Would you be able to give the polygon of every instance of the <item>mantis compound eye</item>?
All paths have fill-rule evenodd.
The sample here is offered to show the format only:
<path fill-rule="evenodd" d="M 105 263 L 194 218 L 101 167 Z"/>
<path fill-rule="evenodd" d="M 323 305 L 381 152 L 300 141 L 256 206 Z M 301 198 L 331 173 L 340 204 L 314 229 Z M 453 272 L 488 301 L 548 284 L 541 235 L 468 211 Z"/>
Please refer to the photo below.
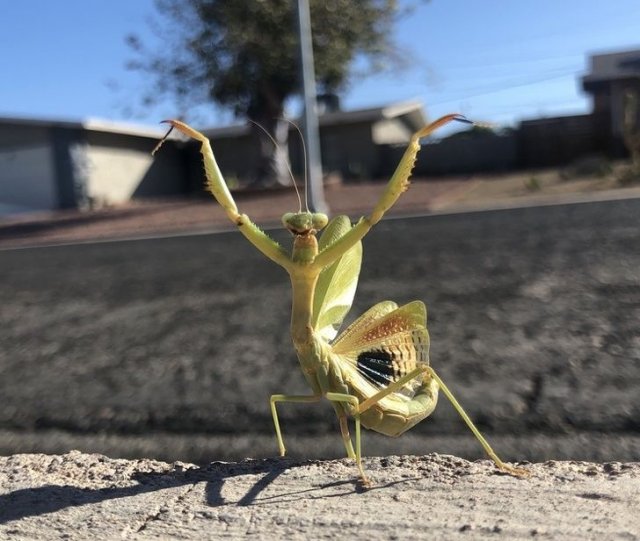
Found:
<path fill-rule="evenodd" d="M 283 226 L 289 229 L 290 222 L 292 221 L 296 214 L 292 213 L 285 213 L 282 217 L 282 222 Z"/>
<path fill-rule="evenodd" d="M 326 226 L 328 222 L 328 218 L 325 214 L 321 213 L 314 213 L 312 216 L 312 221 L 313 227 L 316 231 L 320 231 L 322 229 Z"/>

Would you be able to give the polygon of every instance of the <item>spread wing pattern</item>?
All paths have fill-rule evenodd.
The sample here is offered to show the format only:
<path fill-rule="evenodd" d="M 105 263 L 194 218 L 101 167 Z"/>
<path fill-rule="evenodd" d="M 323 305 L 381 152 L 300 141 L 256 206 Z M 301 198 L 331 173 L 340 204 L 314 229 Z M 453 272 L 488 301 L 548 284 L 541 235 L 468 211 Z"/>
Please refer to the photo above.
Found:
<path fill-rule="evenodd" d="M 413 370 L 420 364 L 429 364 L 429 338 L 426 326 L 426 306 L 420 301 L 412 302 L 401 307 L 390 301 L 384 301 L 371 308 L 345 330 L 332 345 L 332 352 L 352 366 L 370 384 L 379 389 L 385 387 Z M 420 384 L 420 380 L 413 380 L 404 386 L 401 393 L 411 397 Z"/>

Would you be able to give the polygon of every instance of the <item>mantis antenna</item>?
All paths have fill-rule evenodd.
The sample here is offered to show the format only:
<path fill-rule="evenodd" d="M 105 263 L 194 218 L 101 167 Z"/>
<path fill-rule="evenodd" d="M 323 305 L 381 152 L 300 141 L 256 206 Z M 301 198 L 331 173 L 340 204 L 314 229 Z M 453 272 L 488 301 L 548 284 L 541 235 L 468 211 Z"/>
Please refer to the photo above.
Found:
<path fill-rule="evenodd" d="M 302 209 L 302 203 L 300 194 L 293 174 L 290 166 L 287 159 L 286 167 L 293 184 L 297 197 L 299 204 L 299 213 Z M 273 137 L 263 126 L 253 120 L 249 119 L 248 121 L 259 128 L 271 141 L 275 146 L 278 150 L 280 148 L 277 142 Z M 305 207 L 306 205 L 306 169 L 305 171 Z"/>
<path fill-rule="evenodd" d="M 287 160 L 286 167 L 291 178 L 297 197 L 299 205 L 299 213 L 302 209 L 302 203 L 300 194 L 294 177 L 289 164 Z M 173 130 L 174 126 L 172 125 L 162 139 L 158 143 L 152 151 L 151 154 L 153 157 L 157 153 Z M 271 136 L 265 128 L 255 121 L 249 119 L 249 122 L 256 126 L 265 133 L 265 134 L 278 149 L 279 146 L 275 139 Z M 308 210 L 306 192 L 306 150 L 305 153 L 305 206 Z M 295 126 L 300 134 L 298 127 L 290 121 L 283 119 Z M 304 150 L 304 141 L 302 141 L 303 147 Z"/>
<path fill-rule="evenodd" d="M 305 207 L 306 212 L 309 212 L 308 203 L 308 180 L 307 157 L 307 152 L 303 134 L 297 124 L 290 120 L 283 118 L 283 120 L 293 126 L 297 132 L 300 138 L 301 143 L 303 152 L 304 180 Z"/>

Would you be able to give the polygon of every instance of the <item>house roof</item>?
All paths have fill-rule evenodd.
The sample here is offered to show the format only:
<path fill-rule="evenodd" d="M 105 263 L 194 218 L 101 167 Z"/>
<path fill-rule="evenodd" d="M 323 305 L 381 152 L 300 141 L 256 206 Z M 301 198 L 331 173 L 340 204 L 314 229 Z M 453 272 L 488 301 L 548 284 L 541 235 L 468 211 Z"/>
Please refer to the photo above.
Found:
<path fill-rule="evenodd" d="M 62 128 L 129 135 L 148 138 L 160 138 L 166 133 L 166 129 L 160 126 L 156 127 L 142 125 L 131 123 L 93 118 L 89 118 L 82 120 L 71 120 L 49 119 L 26 117 L 0 117 L 0 125 L 26 126 L 46 128 Z"/>
<path fill-rule="evenodd" d="M 166 129 L 159 125 L 155 127 L 125 122 L 91 118 L 79 120 L 68 120 L 25 117 L 0 117 L 0 125 L 16 125 L 49 128 L 62 128 L 111 133 L 158 139 L 166 133 Z M 319 116 L 319 126 L 328 126 L 361 122 L 369 122 L 374 123 L 378 121 L 402 117 L 403 120 L 413 132 L 427 124 L 423 106 L 420 101 L 408 101 L 389 104 L 384 106 L 346 111 L 337 111 L 323 114 Z M 202 130 L 209 137 L 215 138 L 241 136 L 249 133 L 249 128 L 247 124 L 238 124 L 229 126 Z"/>
<path fill-rule="evenodd" d="M 582 78 L 583 88 L 587 91 L 600 84 L 618 80 L 636 79 L 640 77 L 640 49 L 630 50 L 592 55 L 590 58 L 590 72 Z"/>
<path fill-rule="evenodd" d="M 400 117 L 406 117 L 412 128 L 416 130 L 422 127 L 426 124 L 426 117 L 424 111 L 423 104 L 419 101 L 409 101 L 405 102 L 400 102 L 379 107 L 370 108 L 348 111 L 339 111 L 327 113 L 319 117 L 319 121 L 320 125 L 328 125 L 352 123 L 352 122 L 385 120 Z"/>
<path fill-rule="evenodd" d="M 422 101 L 399 102 L 383 106 L 346 111 L 336 111 L 323 114 L 318 117 L 319 125 L 323 127 L 360 122 L 369 122 L 373 123 L 378 121 L 402 117 L 412 131 L 418 130 L 426 124 L 426 117 Z M 250 130 L 248 124 L 244 123 L 217 128 L 211 128 L 203 130 L 204 134 L 212 138 L 221 138 L 247 135 Z"/>

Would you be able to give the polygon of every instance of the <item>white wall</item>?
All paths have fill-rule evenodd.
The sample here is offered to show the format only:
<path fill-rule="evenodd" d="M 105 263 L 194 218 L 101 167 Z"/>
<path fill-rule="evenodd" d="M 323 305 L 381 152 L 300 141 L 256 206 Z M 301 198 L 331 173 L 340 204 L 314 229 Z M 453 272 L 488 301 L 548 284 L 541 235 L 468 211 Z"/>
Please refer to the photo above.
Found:
<path fill-rule="evenodd" d="M 99 204 L 104 203 L 108 204 L 128 201 L 139 186 L 150 167 L 153 159 L 150 153 L 103 146 L 91 146 L 86 147 L 87 189 L 89 197 Z"/>
<path fill-rule="evenodd" d="M 58 205 L 58 197 L 56 186 L 52 152 L 48 145 L 39 145 L 30 147 L 4 148 L 0 149 L 0 215 L 6 215 L 12 213 L 55 209 Z"/>

